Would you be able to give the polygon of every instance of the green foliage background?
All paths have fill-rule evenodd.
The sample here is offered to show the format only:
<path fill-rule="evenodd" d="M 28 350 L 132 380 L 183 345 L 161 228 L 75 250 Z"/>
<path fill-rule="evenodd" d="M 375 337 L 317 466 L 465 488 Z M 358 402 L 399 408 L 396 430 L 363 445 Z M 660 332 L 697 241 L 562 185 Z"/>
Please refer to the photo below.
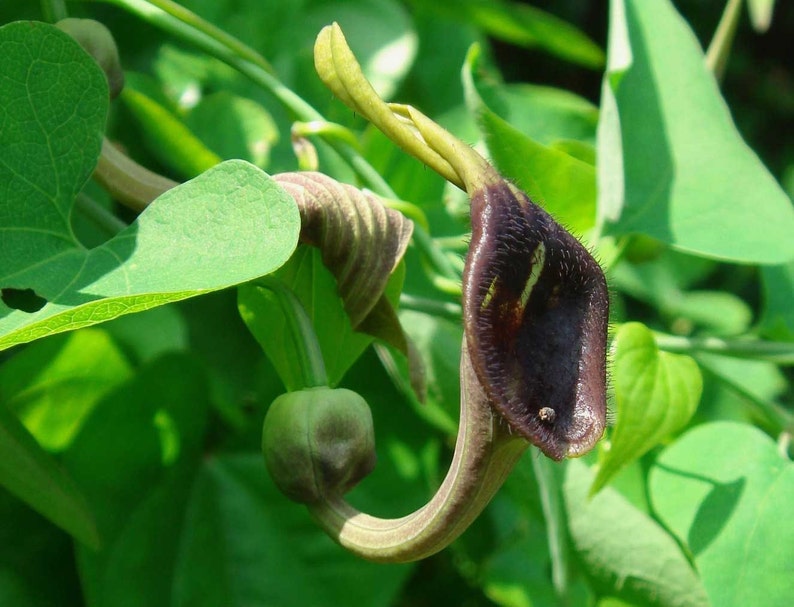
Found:
<path fill-rule="evenodd" d="M 430 232 L 454 269 L 465 252 L 468 207 L 465 197 L 334 100 L 314 74 L 311 47 L 321 26 L 338 20 L 378 92 L 389 100 L 412 104 L 488 155 L 498 168 L 592 247 L 607 271 L 613 299 L 610 367 L 614 426 L 597 450 L 582 461 L 554 464 L 530 450 L 480 519 L 449 549 L 416 565 L 374 565 L 349 555 L 321 532 L 303 509 L 280 495 L 267 476 L 259 450 L 262 419 L 269 403 L 282 392 L 289 349 L 274 346 L 283 319 L 248 281 L 275 272 L 295 290 L 315 323 L 333 382 L 361 393 L 374 410 L 379 466 L 349 497 L 359 508 L 383 516 L 400 516 L 424 504 L 446 472 L 458 420 L 459 296 L 428 267 L 419 247 L 411 247 L 387 290 L 392 301 L 402 292 L 400 318 L 427 366 L 427 402 L 421 405 L 409 387 L 402 355 L 351 330 L 331 277 L 314 249 L 296 245 L 299 218 L 293 204 L 268 175 L 300 168 L 290 138 L 296 110 L 275 93 L 182 38 L 178 27 L 132 13 L 126 0 L 68 3 L 69 14 L 100 19 L 115 35 L 128 81 L 121 97 L 107 108 L 105 84 L 87 55 L 57 30 L 12 21 L 45 19 L 59 3 L 6 0 L 0 7 L 0 288 L 33 289 L 45 305 L 27 312 L 6 298 L 0 308 L 0 513 L 0 606 L 210 605 L 495 605 L 509 607 L 552 605 L 785 605 L 794 590 L 793 468 L 791 455 L 794 343 L 794 77 L 790 63 L 794 10 L 777 2 L 768 32 L 761 33 L 772 1 L 755 0 L 742 12 L 724 80 L 718 85 L 702 61 L 724 3 L 653 0 L 541 3 L 397 0 L 186 0 L 180 3 L 263 55 L 285 89 L 352 133 L 358 150 Z M 104 132 L 142 164 L 184 183 L 136 217 L 89 180 Z M 340 181 L 369 187 L 329 145 L 313 134 L 320 170 Z M 111 213 L 94 213 L 87 200 Z"/>

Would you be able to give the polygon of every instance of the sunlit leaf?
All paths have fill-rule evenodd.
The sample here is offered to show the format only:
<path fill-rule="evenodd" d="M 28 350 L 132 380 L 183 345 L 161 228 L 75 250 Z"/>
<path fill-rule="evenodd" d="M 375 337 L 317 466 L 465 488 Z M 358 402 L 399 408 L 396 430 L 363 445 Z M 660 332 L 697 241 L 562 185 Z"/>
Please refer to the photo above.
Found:
<path fill-rule="evenodd" d="M 598 140 L 599 172 L 599 211 L 609 234 L 643 233 L 683 250 L 710 257 L 749 263 L 776 264 L 794 258 L 794 208 L 785 193 L 740 136 L 712 75 L 707 70 L 700 47 L 687 25 L 668 1 L 616 0 L 612 3 L 608 67 L 602 86 L 602 109 Z"/>
<path fill-rule="evenodd" d="M 129 378 L 132 372 L 129 362 L 104 331 L 90 328 L 69 334 L 55 336 L 35 343 L 18 353 L 0 368 L 0 400 L 16 413 L 41 445 L 51 451 L 60 451 L 68 446 L 86 418 L 103 396 Z"/>
<path fill-rule="evenodd" d="M 794 523 L 786 514 L 794 498 L 794 464 L 780 453 L 773 440 L 749 425 L 729 422 L 717 422 L 697 426 L 663 451 L 651 471 L 649 489 L 654 509 L 664 523 L 691 552 L 713 605 L 736 607 L 743 605 L 773 606 L 786 604 L 794 590 L 794 579 L 790 574 L 794 551 Z"/>

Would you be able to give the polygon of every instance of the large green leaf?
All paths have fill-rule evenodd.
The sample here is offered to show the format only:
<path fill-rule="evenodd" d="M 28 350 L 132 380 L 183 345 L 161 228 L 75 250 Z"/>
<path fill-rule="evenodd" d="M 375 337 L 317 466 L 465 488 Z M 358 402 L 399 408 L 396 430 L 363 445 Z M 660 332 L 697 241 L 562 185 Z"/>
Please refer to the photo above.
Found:
<path fill-rule="evenodd" d="M 721 607 L 752 605 L 761 607 L 787 605 L 794 591 L 792 564 L 794 560 L 794 522 L 788 514 L 794 499 L 794 464 L 780 453 L 773 440 L 751 426 L 729 422 L 717 422 L 696 427 L 666 449 L 651 470 L 649 488 L 653 507 L 664 523 L 691 551 L 712 603 Z"/>
<path fill-rule="evenodd" d="M 0 286 L 4 298 L 0 306 L 0 348 L 101 321 L 242 282 L 270 272 L 284 262 L 295 247 L 300 221 L 293 201 L 262 172 L 241 160 L 224 163 L 192 181 L 168 192 L 143 212 L 136 222 L 102 245 L 87 251 L 72 233 L 71 218 L 74 200 L 96 164 L 103 135 L 108 93 L 103 74 L 92 60 L 66 33 L 44 24 L 21 22 L 0 27 L 0 99 L 7 110 L 0 131 L 3 159 L 0 163 L 0 183 L 7 184 L 0 223 L 3 245 L 0 251 Z"/>
<path fill-rule="evenodd" d="M 715 258 L 751 263 L 773 264 L 786 262 L 794 258 L 794 207 L 753 151 L 741 139 L 712 75 L 708 72 L 701 50 L 692 32 L 667 0 L 616 0 L 612 1 L 608 69 L 602 86 L 602 111 L 598 137 L 599 177 L 599 211 L 609 234 L 645 233 L 683 250 Z"/>
<path fill-rule="evenodd" d="M 49 303 L 32 313 L 0 306 L 0 348 L 111 319 L 116 317 L 237 284 L 271 272 L 285 262 L 296 246 L 299 227 L 299 216 L 293 200 L 259 169 L 243 161 L 227 161 L 196 178 L 167 192 L 145 210 L 132 225 L 101 246 L 86 251 L 64 231 L 60 232 L 58 251 L 35 247 L 43 235 L 29 225 L 16 229 L 18 245 L 10 257 L 15 264 L 0 276 L 3 285 L 20 289 L 32 289 Z"/>
<path fill-rule="evenodd" d="M 613 347 L 613 379 L 617 420 L 610 442 L 610 447 L 600 464 L 597 476 L 591 491 L 595 492 L 602 488 L 619 469 L 644 454 L 668 436 L 683 428 L 695 412 L 702 390 L 702 377 L 696 362 L 689 356 L 669 353 L 660 351 L 650 330 L 641 323 L 627 323 L 618 330 Z"/>
<path fill-rule="evenodd" d="M 334 607 L 343 604 L 378 607 L 391 605 L 397 591 L 411 570 L 411 566 L 401 565 L 384 566 L 365 562 L 344 551 L 319 529 L 305 509 L 283 497 L 267 476 L 261 456 L 252 454 L 227 455 L 208 458 L 196 479 L 185 523 L 183 554 L 177 573 L 173 605 L 194 607 L 262 605 Z"/>
<path fill-rule="evenodd" d="M 570 533 L 574 547 L 584 568 L 596 587 L 602 594 L 611 595 L 647 607 L 707 607 L 709 602 L 700 579 L 675 541 L 658 523 L 632 505 L 613 489 L 608 487 L 592 498 L 587 495 L 594 476 L 583 462 L 571 459 L 567 465 L 563 491 Z"/>
<path fill-rule="evenodd" d="M 4 108 L 3 119 L 0 123 L 0 147 L 3 151 L 0 163 L 0 182 L 3 186 L 2 212 L 0 227 L 4 244 L 0 252 L 0 287 L 10 287 L 6 280 L 33 263 L 62 254 L 66 246 L 74 247 L 69 218 L 73 200 L 93 170 L 99 155 L 108 103 L 107 83 L 101 70 L 73 39 L 58 29 L 45 24 L 33 22 L 16 22 L 0 27 L 0 107 Z M 0 307 L 0 313 L 8 313 L 7 308 Z"/>

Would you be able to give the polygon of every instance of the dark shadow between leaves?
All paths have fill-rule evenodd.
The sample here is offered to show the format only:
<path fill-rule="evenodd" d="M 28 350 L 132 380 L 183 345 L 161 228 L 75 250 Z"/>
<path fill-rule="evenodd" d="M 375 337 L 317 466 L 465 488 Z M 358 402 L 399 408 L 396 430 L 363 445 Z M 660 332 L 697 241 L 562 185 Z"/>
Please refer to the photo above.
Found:
<path fill-rule="evenodd" d="M 687 542 L 694 557 L 700 554 L 714 541 L 726 524 L 737 507 L 746 484 L 746 477 L 740 477 L 731 482 L 721 483 L 709 477 L 669 467 L 662 464 L 657 464 L 658 468 L 677 476 L 691 479 L 710 484 L 712 488 L 700 504 L 689 531 Z"/>

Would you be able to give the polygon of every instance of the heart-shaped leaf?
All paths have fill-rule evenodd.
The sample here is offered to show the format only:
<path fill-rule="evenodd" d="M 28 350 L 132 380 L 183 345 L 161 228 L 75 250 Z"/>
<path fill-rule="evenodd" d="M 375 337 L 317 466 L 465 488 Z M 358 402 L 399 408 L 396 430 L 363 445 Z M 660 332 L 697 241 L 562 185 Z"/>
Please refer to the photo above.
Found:
<path fill-rule="evenodd" d="M 599 491 L 620 468 L 647 452 L 663 439 L 684 427 L 694 413 L 702 391 L 702 378 L 697 363 L 689 356 L 669 353 L 660 351 L 650 330 L 641 323 L 627 323 L 619 329 L 613 345 L 613 376 L 617 421 L 611 437 L 611 446 L 601 464 L 591 492 Z"/>
<path fill-rule="evenodd" d="M 42 258 L 32 250 L 18 251 L 20 269 L 0 276 L 0 284 L 20 289 L 31 289 L 48 302 L 40 310 L 31 313 L 0 306 L 0 313 L 6 313 L 0 321 L 0 349 L 55 333 L 102 322 L 119 316 L 231 286 L 269 273 L 285 262 L 295 248 L 299 229 L 299 216 L 293 200 L 259 169 L 243 161 L 226 161 L 196 178 L 167 192 L 145 210 L 132 225 L 101 246 L 88 251 L 65 237 L 58 253 L 49 252 Z M 31 229 L 25 231 L 33 241 L 39 235 Z"/>
<path fill-rule="evenodd" d="M 0 349 L 47 335 L 108 320 L 117 316 L 230 286 L 271 272 L 287 259 L 296 245 L 300 218 L 293 200 L 260 170 L 242 161 L 230 161 L 165 194 L 126 229 L 102 245 L 88 251 L 74 236 L 71 221 L 74 200 L 95 167 L 101 145 L 108 100 L 106 79 L 96 64 L 70 37 L 54 27 L 39 23 L 17 22 L 0 28 L 0 102 L 6 117 L 0 126 L 0 147 L 3 151 L 0 180 L 5 185 L 0 227 L 3 245 L 0 249 Z"/>
<path fill-rule="evenodd" d="M 794 206 L 738 132 L 713 77 L 709 74 L 695 36 L 668 1 L 620 0 L 612 1 L 608 66 L 602 86 L 602 109 L 598 135 L 599 210 L 609 234 L 645 233 L 678 249 L 714 258 L 750 263 L 777 264 L 794 259 Z"/>

